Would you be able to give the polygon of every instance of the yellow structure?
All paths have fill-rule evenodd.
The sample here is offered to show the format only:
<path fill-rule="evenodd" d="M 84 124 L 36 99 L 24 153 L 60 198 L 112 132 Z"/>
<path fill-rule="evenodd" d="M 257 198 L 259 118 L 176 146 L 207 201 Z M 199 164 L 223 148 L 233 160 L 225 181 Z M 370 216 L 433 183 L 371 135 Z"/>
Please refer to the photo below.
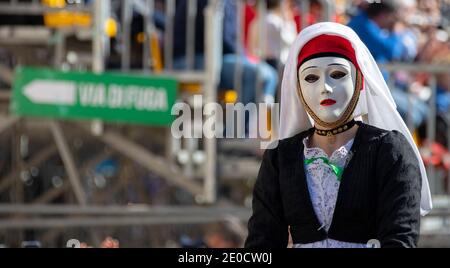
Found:
<path fill-rule="evenodd" d="M 62 11 L 49 12 L 44 15 L 44 23 L 47 27 L 54 28 L 60 28 L 77 26 L 82 27 L 90 27 L 92 23 L 92 17 L 89 13 L 81 12 L 74 12 L 66 11 L 62 10 Z M 42 0 L 42 4 L 51 8 L 66 8 L 66 0 Z"/>

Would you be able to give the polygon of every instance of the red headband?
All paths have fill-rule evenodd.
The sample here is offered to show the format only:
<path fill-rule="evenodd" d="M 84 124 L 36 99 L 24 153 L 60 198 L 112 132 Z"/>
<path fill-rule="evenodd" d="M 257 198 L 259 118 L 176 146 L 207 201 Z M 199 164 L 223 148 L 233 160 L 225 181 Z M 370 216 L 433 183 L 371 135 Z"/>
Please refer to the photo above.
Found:
<path fill-rule="evenodd" d="M 356 59 L 356 55 L 352 45 L 348 40 L 342 37 L 334 35 L 328 35 L 324 34 L 316 37 L 307 42 L 302 48 L 298 56 L 298 69 L 305 60 L 313 58 L 319 54 L 325 55 L 329 54 L 331 56 L 337 54 L 344 57 L 353 63 L 353 64 L 358 71 L 360 71 L 360 68 Z M 361 73 L 361 91 L 364 87 L 364 79 Z"/>
<path fill-rule="evenodd" d="M 303 47 L 300 52 L 298 56 L 298 67 L 307 59 L 313 57 L 317 54 L 328 53 L 340 54 L 346 58 L 353 63 L 356 69 L 360 69 L 358 64 L 356 58 L 355 52 L 350 42 L 346 39 L 342 37 L 334 35 L 327 35 L 323 34 L 316 37 L 307 42 Z"/>

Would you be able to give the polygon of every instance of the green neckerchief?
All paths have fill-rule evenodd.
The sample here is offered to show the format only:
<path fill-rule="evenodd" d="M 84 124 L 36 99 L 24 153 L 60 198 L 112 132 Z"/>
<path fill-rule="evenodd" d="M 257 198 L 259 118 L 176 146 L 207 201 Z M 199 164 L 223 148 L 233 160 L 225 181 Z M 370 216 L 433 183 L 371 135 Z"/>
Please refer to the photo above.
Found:
<path fill-rule="evenodd" d="M 337 180 L 340 181 L 344 170 L 344 168 L 338 166 L 332 163 L 325 157 L 317 157 L 315 158 L 305 159 L 304 161 L 305 165 L 308 165 L 320 159 L 321 160 L 332 169 L 333 173 L 337 176 Z"/>

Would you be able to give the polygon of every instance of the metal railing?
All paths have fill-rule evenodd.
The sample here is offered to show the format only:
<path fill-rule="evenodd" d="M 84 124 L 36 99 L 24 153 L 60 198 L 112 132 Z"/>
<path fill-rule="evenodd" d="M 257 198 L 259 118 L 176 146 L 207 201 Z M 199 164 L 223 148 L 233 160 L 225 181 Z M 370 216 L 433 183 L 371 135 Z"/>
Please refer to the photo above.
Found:
<path fill-rule="evenodd" d="M 175 77 L 181 83 L 194 83 L 199 85 L 201 89 L 199 93 L 203 95 L 205 103 L 217 102 L 217 93 L 216 89 L 219 82 L 221 65 L 222 49 L 222 33 L 224 0 L 209 0 L 206 10 L 197 10 L 197 0 L 189 1 L 185 28 L 186 34 L 186 68 L 181 70 L 174 69 L 173 62 L 174 33 L 176 9 L 176 0 L 170 0 L 164 1 L 164 10 L 157 10 L 164 13 L 165 19 L 165 29 L 163 33 L 158 33 L 153 17 L 157 11 L 155 0 L 128 0 L 120 2 L 120 14 L 115 14 L 120 18 L 120 32 L 118 40 L 120 47 L 120 68 L 122 72 L 137 73 L 145 75 L 152 74 Z M 113 13 L 111 0 L 92 1 L 90 5 L 85 5 L 83 0 L 71 5 L 66 4 L 62 7 L 50 7 L 45 5 L 40 1 L 23 2 L 10 0 L 12 1 L 0 3 L 0 13 L 22 15 L 42 15 L 51 11 L 81 11 L 90 13 L 93 17 L 90 29 L 92 38 L 92 48 L 91 67 L 93 72 L 100 73 L 105 71 L 105 63 L 111 52 L 109 40 L 104 33 L 104 26 L 106 19 Z M 168 143 L 169 159 L 176 159 L 176 154 L 187 152 L 189 161 L 183 164 L 184 173 L 190 177 L 199 172 L 193 171 L 192 155 L 203 148 L 205 162 L 199 167 L 204 182 L 203 187 L 203 194 L 197 197 L 199 201 L 210 203 L 216 201 L 217 175 L 217 151 L 215 139 L 202 139 L 202 147 L 198 140 L 189 140 L 183 143 L 172 139 Z M 133 14 L 138 14 L 143 17 L 143 37 L 141 58 L 142 68 L 132 70 L 132 54 L 136 52 L 131 49 L 131 45 L 136 36 L 131 36 L 133 18 Z M 195 57 L 196 21 L 197 16 L 205 16 L 205 34 L 204 47 L 205 59 L 204 68 L 200 70 L 194 68 Z M 236 1 L 237 13 L 236 46 L 238 55 L 244 54 L 244 39 L 243 22 L 244 8 L 243 1 Z M 56 54 L 53 66 L 59 69 L 66 55 L 65 29 L 55 29 L 58 39 L 55 50 Z M 235 71 L 234 83 L 238 96 L 242 96 L 242 82 L 243 70 L 240 66 L 241 62 L 237 61 Z M 154 63 L 155 49 L 161 49 L 164 56 L 162 61 L 163 69 L 156 73 Z M 264 47 L 266 39 L 264 25 L 261 20 L 257 28 L 259 32 L 259 43 Z M 267 14 L 266 1 L 259 1 L 256 8 L 261 18 Z M 255 89 L 256 101 L 261 101 L 261 80 L 258 76 Z M 332 5 L 330 1 L 322 1 L 326 6 L 326 12 L 323 19 L 327 21 L 331 16 Z M 159 34 L 163 35 L 157 48 L 151 45 L 151 38 Z M 102 133 L 102 123 L 96 121 L 92 123 L 92 129 L 101 129 L 97 135 Z M 309 1 L 301 1 L 302 5 L 309 5 Z M 181 144 L 188 144 L 184 149 Z M 305 13 L 309 10 L 305 7 Z M 261 61 L 263 56 L 260 52 Z"/>
<path fill-rule="evenodd" d="M 113 226 L 149 225 L 172 224 L 191 224 L 221 221 L 227 215 L 231 215 L 243 221 L 249 218 L 251 213 L 250 209 L 236 206 L 213 206 L 209 207 L 187 206 L 156 206 L 140 205 L 118 206 L 96 206 L 82 207 L 74 205 L 18 205 L 0 205 L 0 216 L 14 215 L 18 217 L 23 216 L 31 216 L 36 217 L 26 221 L 16 218 L 16 220 L 7 220 L 0 218 L 0 229 L 17 229 L 67 227 Z M 60 216 L 68 216 L 66 219 Z"/>
<path fill-rule="evenodd" d="M 78 12 L 83 12 L 90 13 L 93 9 L 88 5 L 84 4 L 84 1 L 79 1 L 79 3 L 74 3 L 72 4 L 68 3 L 63 6 L 53 6 L 44 5 L 41 0 L 22 1 L 18 0 L 11 0 L 9 1 L 4 1 L 0 2 L 0 14 L 25 15 L 41 15 L 45 13 L 63 10 L 65 11 Z M 69 2 L 68 0 L 64 2 Z"/>
<path fill-rule="evenodd" d="M 173 64 L 174 28 L 175 24 L 176 0 L 170 0 L 164 1 L 165 5 L 163 10 L 165 17 L 165 29 L 161 37 L 160 44 L 163 56 L 163 71 L 159 72 L 154 72 L 154 49 L 151 45 L 151 37 L 158 33 L 152 16 L 156 13 L 155 0 L 134 0 L 130 1 L 120 1 L 121 9 L 121 32 L 119 40 L 121 47 L 121 71 L 145 74 L 149 73 L 173 76 L 181 82 L 199 84 L 206 103 L 216 101 L 217 97 L 216 89 L 218 83 L 222 52 L 221 43 L 222 37 L 221 33 L 223 12 L 223 1 L 217 0 L 211 1 L 205 14 L 203 10 L 196 10 L 197 1 L 189 1 L 187 13 L 186 32 L 186 68 L 182 70 L 175 70 Z M 92 29 L 93 33 L 92 58 L 92 71 L 102 73 L 105 69 L 105 61 L 109 54 L 109 40 L 104 36 L 103 29 L 104 23 L 111 11 L 110 1 L 94 1 L 92 6 L 87 6 L 83 4 L 71 5 L 66 5 L 63 10 L 87 11 L 94 15 Z M 216 178 L 217 151 L 214 139 L 204 139 L 204 151 L 206 162 L 200 168 L 205 179 L 204 190 L 204 196 L 198 198 L 208 202 L 214 202 L 215 198 Z M 144 37 L 142 44 L 142 69 L 131 69 L 131 40 L 135 38 L 131 34 L 133 11 L 143 16 Z M 200 70 L 193 69 L 195 54 L 194 41 L 196 39 L 195 18 L 200 15 L 205 15 L 206 20 L 205 43 L 206 60 L 204 69 Z M 52 8 L 44 6 L 38 1 L 29 2 L 25 4 L 20 1 L 11 1 L 7 3 L 0 3 L 0 13 L 9 14 L 42 14 L 51 10 L 62 10 L 59 8 Z M 389 65 L 384 67 L 391 72 L 400 70 L 418 72 L 428 72 L 433 74 L 430 83 L 435 97 L 435 75 L 447 71 L 446 66 L 414 65 Z M 244 35 L 243 26 L 244 2 L 237 1 L 237 32 L 236 40 L 237 54 L 244 54 Z M 181 141 L 171 141 L 167 143 L 172 146 L 168 157 L 175 159 L 177 154 L 181 151 L 190 155 L 198 151 L 201 146 L 197 141 L 187 141 L 188 147 L 182 148 Z M 432 142 L 435 138 L 436 114 L 434 99 L 432 96 L 429 103 L 429 113 L 427 121 L 427 136 Z M 239 60 L 235 69 L 234 90 L 238 92 L 238 96 L 242 96 L 242 70 Z M 325 11 L 321 20 L 330 20 L 333 13 L 334 1 L 322 1 Z M 263 59 L 262 53 L 266 39 L 264 25 L 261 19 L 258 26 L 259 36 L 259 42 L 262 46 L 258 55 Z M 262 18 L 268 13 L 264 1 L 259 1 L 256 8 Z M 259 76 L 256 88 L 256 102 L 261 101 L 261 83 Z M 192 176 L 193 162 L 187 161 L 184 170 L 187 175 Z M 299 4 L 303 14 L 308 12 L 309 6 L 309 1 L 301 1 Z M 59 59 L 66 52 L 63 47 L 56 48 Z M 435 177 L 435 169 L 432 165 L 428 170 L 431 179 Z M 407 118 L 408 126 L 412 127 L 411 118 Z M 302 16 L 304 25 L 306 16 Z M 59 66 L 61 60 L 55 65 Z"/>
<path fill-rule="evenodd" d="M 442 74 L 450 74 L 450 65 L 419 64 L 398 64 L 385 64 L 380 67 L 389 72 L 390 81 L 387 82 L 390 85 L 391 91 L 394 87 L 393 82 L 394 73 L 400 71 L 413 74 L 418 73 L 425 73 L 429 75 L 429 79 L 428 86 L 431 93 L 426 103 L 428 108 L 426 120 L 426 143 L 420 148 L 424 156 L 429 156 L 432 152 L 432 146 L 436 139 L 436 120 L 438 115 L 436 107 L 437 87 L 437 75 Z M 445 178 L 450 179 L 450 170 L 447 171 L 447 174 L 441 172 L 440 177 L 436 172 L 436 167 L 433 165 L 427 165 L 427 173 L 430 183 L 430 187 L 432 194 L 450 194 L 450 189 L 444 188 Z M 409 91 L 408 94 L 408 114 L 405 120 L 411 132 L 415 131 L 413 124 L 412 115 L 414 108 L 412 100 L 413 93 Z M 447 147 L 450 143 L 450 116 L 448 113 L 441 116 L 446 121 L 447 129 L 447 136 L 446 134 Z"/>

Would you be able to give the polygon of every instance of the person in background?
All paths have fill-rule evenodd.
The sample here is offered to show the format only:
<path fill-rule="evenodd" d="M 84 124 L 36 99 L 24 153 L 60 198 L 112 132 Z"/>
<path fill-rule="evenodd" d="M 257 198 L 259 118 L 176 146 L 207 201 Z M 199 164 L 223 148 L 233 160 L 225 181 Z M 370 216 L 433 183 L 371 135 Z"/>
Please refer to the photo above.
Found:
<path fill-rule="evenodd" d="M 417 53 L 417 37 L 409 29 L 399 15 L 405 13 L 399 13 L 402 8 L 406 10 L 410 8 L 414 8 L 414 3 L 406 3 L 409 1 L 399 1 L 389 0 L 378 3 L 373 3 L 360 5 L 359 13 L 349 21 L 348 26 L 354 30 L 365 44 L 378 64 L 384 64 L 398 61 L 409 62 L 413 61 Z M 393 79 L 394 83 L 391 92 L 397 106 L 398 111 L 404 120 L 408 119 L 410 111 L 410 106 L 415 107 L 412 111 L 412 122 L 414 128 L 418 128 L 424 121 L 427 115 L 428 111 L 426 103 L 415 95 L 410 98 L 408 91 L 408 84 L 400 80 L 394 76 Z M 389 73 L 381 67 L 381 71 L 386 81 L 389 81 L 390 77 Z"/>
<path fill-rule="evenodd" d="M 107 236 L 101 243 L 100 248 L 120 248 L 120 244 L 118 239 L 115 239 L 110 236 Z M 83 242 L 80 244 L 80 248 L 94 248 L 85 242 Z"/>
<path fill-rule="evenodd" d="M 277 70 L 281 69 L 286 62 L 288 55 L 290 46 L 296 38 L 297 32 L 295 22 L 287 0 L 267 0 L 267 14 L 263 19 L 259 18 L 253 21 L 250 27 L 250 49 L 249 54 L 258 55 L 258 51 L 262 49 L 261 57 L 269 64 Z M 264 45 L 261 45 L 260 40 L 260 22 L 265 32 L 265 37 Z"/>
<path fill-rule="evenodd" d="M 354 30 L 366 45 L 376 61 L 379 63 L 385 63 L 400 59 L 404 48 L 402 44 L 400 35 L 396 32 L 394 32 L 394 27 L 398 18 L 396 8 L 392 2 L 388 1 L 383 1 L 382 2 L 369 4 L 365 9 L 366 10 L 360 9 L 358 14 L 349 21 L 348 26 Z"/>
<path fill-rule="evenodd" d="M 235 218 L 231 217 L 227 217 L 227 218 L 218 222 L 207 225 L 204 237 L 204 242 L 207 248 L 242 248 L 246 234 L 245 228 L 239 220 Z"/>
<path fill-rule="evenodd" d="M 235 89 L 235 70 L 238 63 L 242 68 L 242 96 L 239 96 L 239 101 L 245 104 L 257 101 L 256 91 L 259 79 L 261 82 L 263 95 L 262 99 L 266 102 L 273 102 L 275 97 L 278 83 L 278 75 L 275 69 L 266 63 L 262 62 L 256 63 L 249 60 L 244 53 L 239 53 L 236 40 L 237 36 L 237 9 L 236 2 L 231 0 L 224 0 L 224 7 L 223 32 L 223 52 L 220 82 L 219 89 Z M 174 68 L 180 70 L 186 68 L 186 32 L 187 12 L 189 1 L 178 1 L 175 15 L 174 38 Z M 195 22 L 195 62 L 193 67 L 198 70 L 204 68 L 205 52 L 204 42 L 205 34 L 205 19 L 202 13 L 209 2 L 206 0 L 197 0 L 197 16 Z"/>

